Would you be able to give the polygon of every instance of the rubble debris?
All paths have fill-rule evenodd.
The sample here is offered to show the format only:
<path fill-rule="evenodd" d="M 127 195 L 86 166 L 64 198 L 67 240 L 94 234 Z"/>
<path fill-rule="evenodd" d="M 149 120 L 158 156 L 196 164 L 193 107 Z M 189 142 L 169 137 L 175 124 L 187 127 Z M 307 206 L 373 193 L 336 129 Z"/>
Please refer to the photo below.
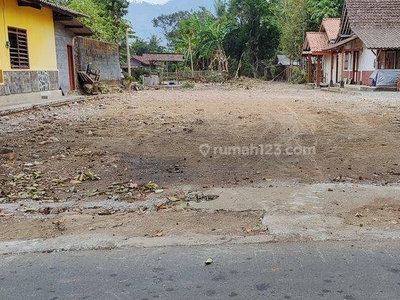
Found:
<path fill-rule="evenodd" d="M 74 181 L 81 182 L 85 181 L 89 181 L 100 180 L 100 177 L 99 177 L 93 172 L 89 169 L 87 168 L 85 168 L 79 175 L 74 178 Z"/>
<path fill-rule="evenodd" d="M 358 212 L 355 214 L 355 217 L 360 218 L 364 217 L 362 216 L 364 215 Z"/>
<path fill-rule="evenodd" d="M 61 220 L 53 221 L 52 223 L 54 226 L 54 230 L 61 231 L 65 231 L 67 230 L 66 225 L 66 220 L 64 219 L 59 219 Z"/>
<path fill-rule="evenodd" d="M 201 202 L 212 201 L 220 197 L 217 195 L 206 195 L 202 192 L 196 191 L 198 192 L 191 192 L 186 194 L 185 196 L 185 200 L 189 202 Z"/>
<path fill-rule="evenodd" d="M 178 198 L 171 196 L 166 198 L 169 200 L 169 201 L 174 203 L 180 201 Z"/>
<path fill-rule="evenodd" d="M 205 265 L 211 265 L 213 263 L 213 259 L 211 258 L 207 258 L 206 262 L 205 260 Z"/>

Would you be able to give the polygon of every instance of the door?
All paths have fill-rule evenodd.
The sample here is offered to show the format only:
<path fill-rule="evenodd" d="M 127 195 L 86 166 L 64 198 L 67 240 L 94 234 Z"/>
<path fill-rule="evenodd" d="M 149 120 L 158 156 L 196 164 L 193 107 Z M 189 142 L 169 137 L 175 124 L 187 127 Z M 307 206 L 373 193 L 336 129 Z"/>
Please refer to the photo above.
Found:
<path fill-rule="evenodd" d="M 70 91 L 74 90 L 76 89 L 75 82 L 74 61 L 73 63 L 73 49 L 72 45 L 67 45 L 67 53 L 68 65 L 69 79 Z"/>
<path fill-rule="evenodd" d="M 386 54 L 386 69 L 395 69 L 396 67 L 396 52 L 394 51 L 387 51 Z"/>
<path fill-rule="evenodd" d="M 353 54 L 353 62 L 352 73 L 353 71 L 352 79 L 352 83 L 357 84 L 359 81 L 358 71 L 359 59 L 359 51 L 355 51 Z"/>

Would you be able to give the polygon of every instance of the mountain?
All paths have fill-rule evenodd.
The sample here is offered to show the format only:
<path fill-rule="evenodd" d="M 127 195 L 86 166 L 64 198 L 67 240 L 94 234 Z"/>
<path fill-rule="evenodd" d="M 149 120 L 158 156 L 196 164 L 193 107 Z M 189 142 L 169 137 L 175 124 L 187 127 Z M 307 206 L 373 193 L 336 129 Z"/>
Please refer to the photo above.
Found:
<path fill-rule="evenodd" d="M 171 0 L 166 3 L 161 5 L 159 4 L 150 4 L 146 2 L 136 3 L 130 3 L 127 16 L 125 18 L 133 24 L 134 30 L 137 36 L 144 39 L 148 39 L 152 34 L 154 34 L 164 39 L 162 31 L 158 28 L 154 28 L 152 22 L 153 19 L 163 14 L 170 14 L 182 10 L 197 10 L 201 6 L 202 6 L 211 11 L 214 11 L 214 0 Z"/>

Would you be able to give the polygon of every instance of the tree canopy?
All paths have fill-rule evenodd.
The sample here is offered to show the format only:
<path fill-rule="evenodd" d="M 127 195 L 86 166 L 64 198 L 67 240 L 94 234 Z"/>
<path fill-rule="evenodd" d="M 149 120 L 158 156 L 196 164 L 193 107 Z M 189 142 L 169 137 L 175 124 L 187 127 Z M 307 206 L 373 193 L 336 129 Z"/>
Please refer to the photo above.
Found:
<path fill-rule="evenodd" d="M 301 54 L 303 39 L 306 31 L 316 30 L 324 17 L 338 17 L 341 13 L 343 0 L 215 0 L 214 14 L 202 8 L 196 11 L 182 11 L 167 15 L 162 15 L 153 20 L 153 25 L 162 29 L 172 49 L 184 54 L 191 69 L 215 69 L 221 71 L 229 71 L 233 75 L 259 76 L 272 57 L 278 53 L 286 54 L 293 59 L 298 59 Z"/>
<path fill-rule="evenodd" d="M 188 70 L 216 70 L 236 76 L 244 75 L 257 77 L 263 73 L 264 68 L 277 53 L 287 54 L 292 59 L 300 58 L 303 39 L 306 31 L 317 30 L 322 18 L 340 16 L 344 0 L 215 0 L 213 14 L 203 7 L 193 11 L 180 11 L 167 15 L 161 15 L 153 20 L 153 25 L 162 29 L 168 43 L 167 47 L 170 51 L 179 52 L 185 55 Z M 127 14 L 129 0 L 51 0 L 86 14 L 89 18 L 82 18 L 81 21 L 94 32 L 94 38 L 109 42 L 115 42 L 124 47 L 125 43 L 125 33 L 130 24 L 122 18 Z M 136 37 L 130 46 L 132 53 L 141 54 L 145 52 L 162 52 L 166 50 L 156 36 L 152 36 L 148 41 Z"/>

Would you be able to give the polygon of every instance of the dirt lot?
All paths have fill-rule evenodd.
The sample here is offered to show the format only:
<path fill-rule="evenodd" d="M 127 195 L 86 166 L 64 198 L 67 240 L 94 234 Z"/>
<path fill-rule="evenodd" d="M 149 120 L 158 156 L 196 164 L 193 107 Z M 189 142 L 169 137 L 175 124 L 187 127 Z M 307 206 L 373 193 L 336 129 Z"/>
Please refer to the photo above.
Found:
<path fill-rule="evenodd" d="M 243 235 L 268 234 L 268 229 L 260 225 L 261 210 L 236 212 L 220 210 L 210 212 L 198 210 L 190 206 L 190 202 L 205 201 L 209 188 L 271 187 L 278 182 L 294 184 L 339 183 L 397 186 L 400 181 L 400 96 L 396 93 L 360 92 L 332 93 L 295 86 L 254 81 L 223 86 L 203 85 L 193 89 L 171 90 L 148 90 L 139 92 L 89 97 L 85 101 L 60 107 L 46 108 L 0 117 L 0 218 L 0 240 L 43 238 L 103 229 L 108 232 L 133 236 L 159 236 L 184 233 L 227 235 Z M 360 224 L 355 217 L 375 210 L 379 212 L 379 220 L 386 220 L 385 213 L 390 215 L 391 225 L 399 229 L 400 206 L 397 199 L 385 199 L 384 210 L 380 205 L 359 207 L 341 213 L 346 224 Z M 105 201 L 139 205 L 126 207 L 122 210 L 94 203 Z M 188 192 L 202 192 L 206 193 L 193 200 Z M 149 205 L 144 205 L 145 201 L 157 201 Z"/>

